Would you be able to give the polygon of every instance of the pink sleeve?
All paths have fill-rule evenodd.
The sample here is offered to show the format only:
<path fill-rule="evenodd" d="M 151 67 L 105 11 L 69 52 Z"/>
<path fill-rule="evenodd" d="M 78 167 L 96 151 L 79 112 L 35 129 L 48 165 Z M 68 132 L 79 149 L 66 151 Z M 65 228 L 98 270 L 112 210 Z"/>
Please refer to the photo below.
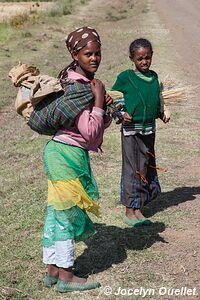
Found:
<path fill-rule="evenodd" d="M 100 108 L 96 107 L 93 107 L 91 111 L 91 109 L 89 106 L 88 108 L 83 110 L 76 119 L 76 125 L 79 131 L 85 140 L 90 142 L 94 142 L 95 140 L 99 140 L 103 139 L 104 127 L 104 117 L 103 119 L 104 114 L 104 110 Z"/>

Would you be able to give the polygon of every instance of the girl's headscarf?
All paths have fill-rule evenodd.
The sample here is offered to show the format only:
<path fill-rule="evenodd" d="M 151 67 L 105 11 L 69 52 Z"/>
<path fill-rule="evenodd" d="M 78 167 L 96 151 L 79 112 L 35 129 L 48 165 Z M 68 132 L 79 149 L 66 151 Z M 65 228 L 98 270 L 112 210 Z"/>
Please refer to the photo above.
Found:
<path fill-rule="evenodd" d="M 82 27 L 75 30 L 68 35 L 65 40 L 66 45 L 68 50 L 71 54 L 71 56 L 73 52 L 77 52 L 81 50 L 83 48 L 89 43 L 91 42 L 95 42 L 99 43 L 100 46 L 101 44 L 100 38 L 96 30 L 90 27 Z M 61 83 L 65 81 L 65 79 L 67 76 L 67 71 L 70 69 L 75 69 L 76 65 L 76 61 L 73 60 L 70 65 L 69 65 L 61 71 L 58 77 L 60 78 Z"/>
<path fill-rule="evenodd" d="M 96 30 L 90 27 L 82 27 L 70 33 L 66 39 L 65 38 L 66 45 L 70 53 L 76 52 L 80 50 L 84 47 L 90 42 L 98 42 L 101 46 L 101 43 L 100 38 Z"/>

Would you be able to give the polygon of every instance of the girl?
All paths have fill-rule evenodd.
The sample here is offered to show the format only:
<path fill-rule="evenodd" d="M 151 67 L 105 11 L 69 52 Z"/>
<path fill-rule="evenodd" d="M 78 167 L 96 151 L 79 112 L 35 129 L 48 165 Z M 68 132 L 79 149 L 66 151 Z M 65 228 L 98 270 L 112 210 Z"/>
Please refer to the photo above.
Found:
<path fill-rule="evenodd" d="M 155 123 L 156 118 L 161 117 L 166 124 L 169 120 L 161 109 L 160 98 L 160 86 L 157 74 L 153 71 L 149 69 L 151 65 L 153 52 L 151 43 L 145 39 L 136 39 L 130 44 L 129 51 L 130 58 L 135 66 L 135 70 L 129 69 L 124 71 L 118 75 L 117 79 L 112 88 L 123 93 L 125 104 L 125 112 L 123 116 L 123 121 L 121 129 L 122 153 L 121 199 L 121 203 L 126 207 L 126 211 L 124 221 L 127 225 L 132 226 L 148 225 L 151 221 L 144 217 L 141 211 L 142 207 L 152 200 L 156 198 L 161 191 L 156 170 L 154 147 L 155 139 L 155 132 L 156 128 Z"/>
<path fill-rule="evenodd" d="M 94 226 L 87 213 L 88 212 L 98 215 L 99 206 L 96 202 L 99 196 L 97 186 L 91 170 L 89 161 L 88 150 L 98 151 L 102 143 L 103 139 L 104 128 L 110 125 L 111 121 L 110 117 L 106 116 L 103 109 L 105 97 L 105 89 L 101 81 L 94 79 L 94 75 L 98 68 L 101 60 L 101 43 L 98 33 L 93 29 L 89 27 L 82 27 L 70 33 L 66 40 L 66 45 L 72 56 L 73 62 L 61 72 L 61 76 L 62 84 L 69 84 L 73 85 L 73 90 L 79 92 L 78 85 L 90 85 L 92 91 L 94 96 L 94 101 L 76 117 L 74 126 L 68 129 L 61 129 L 55 135 L 46 145 L 44 153 L 44 161 L 45 169 L 48 175 L 48 202 L 43 234 L 43 262 L 48 265 L 48 270 L 44 282 L 46 287 L 50 287 L 57 282 L 57 291 L 62 292 L 93 289 L 101 285 L 97 282 L 87 282 L 86 279 L 80 278 L 74 275 L 73 271 L 74 259 L 74 242 L 82 241 L 96 233 Z M 110 104 L 111 100 L 108 95 L 105 101 Z"/>

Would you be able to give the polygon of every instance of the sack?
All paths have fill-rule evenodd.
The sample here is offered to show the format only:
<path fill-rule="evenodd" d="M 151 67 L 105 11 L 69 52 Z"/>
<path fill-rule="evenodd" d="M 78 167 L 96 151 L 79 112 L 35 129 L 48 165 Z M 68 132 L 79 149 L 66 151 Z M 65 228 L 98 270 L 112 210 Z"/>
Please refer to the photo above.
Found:
<path fill-rule="evenodd" d="M 28 121 L 33 110 L 33 107 L 30 101 L 30 89 L 23 86 L 19 87 L 19 88 L 15 102 L 15 108 L 18 114 L 22 115 L 26 121 Z"/>
<path fill-rule="evenodd" d="M 14 86 L 19 88 L 15 102 L 15 108 L 18 114 L 24 117 L 28 123 L 30 116 L 33 111 L 34 107 L 47 96 L 53 93 L 56 93 L 63 90 L 59 80 L 53 77 L 46 75 L 40 75 L 39 69 L 34 66 L 29 66 L 26 64 L 22 64 L 20 61 L 19 64 L 11 69 L 9 72 L 9 76 Z"/>
<path fill-rule="evenodd" d="M 39 68 L 38 70 L 35 66 L 29 66 L 26 64 L 22 64 L 20 61 L 17 66 L 15 66 L 10 70 L 8 75 L 12 82 L 15 87 L 20 87 L 23 81 L 24 83 L 30 76 L 34 76 L 34 77 L 40 74 Z"/>

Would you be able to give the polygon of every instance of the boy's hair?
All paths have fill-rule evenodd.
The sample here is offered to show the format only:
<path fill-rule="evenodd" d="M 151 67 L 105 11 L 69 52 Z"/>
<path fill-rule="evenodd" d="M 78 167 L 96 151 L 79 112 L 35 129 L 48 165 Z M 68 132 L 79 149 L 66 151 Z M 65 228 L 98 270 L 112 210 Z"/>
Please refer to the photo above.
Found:
<path fill-rule="evenodd" d="M 130 44 L 129 49 L 129 54 L 131 58 L 134 54 L 134 52 L 136 49 L 143 48 L 149 48 L 151 51 L 152 53 L 153 51 L 152 45 L 149 40 L 142 38 L 140 38 L 135 40 Z"/>

